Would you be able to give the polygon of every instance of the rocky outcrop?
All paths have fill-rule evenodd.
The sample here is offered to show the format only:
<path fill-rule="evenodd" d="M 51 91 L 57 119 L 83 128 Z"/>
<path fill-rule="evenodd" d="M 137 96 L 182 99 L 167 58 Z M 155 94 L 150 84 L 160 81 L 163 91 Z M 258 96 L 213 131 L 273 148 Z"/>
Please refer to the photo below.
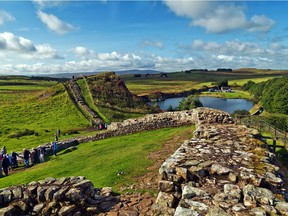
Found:
<path fill-rule="evenodd" d="M 159 192 L 154 210 L 155 215 L 209 215 L 214 216 L 221 215 L 287 215 L 287 211 L 288 204 L 285 200 L 285 191 L 279 168 L 272 163 L 274 155 L 265 148 L 263 148 L 264 142 L 254 137 L 259 137 L 257 131 L 241 125 L 201 124 L 194 133 L 195 137 L 191 140 L 187 141 L 170 157 L 164 162 L 160 169 Z"/>
<path fill-rule="evenodd" d="M 119 197 L 112 196 L 112 188 L 94 188 L 93 183 L 81 176 L 79 177 L 66 177 L 57 179 L 51 178 L 46 178 L 45 180 L 35 181 L 25 185 L 14 186 L 12 187 L 0 190 L 0 215 L 6 216 L 11 215 L 11 216 L 18 215 L 62 215 L 60 216 L 69 215 L 96 215 L 104 211 L 111 209 L 113 205 L 117 204 L 119 201 Z"/>

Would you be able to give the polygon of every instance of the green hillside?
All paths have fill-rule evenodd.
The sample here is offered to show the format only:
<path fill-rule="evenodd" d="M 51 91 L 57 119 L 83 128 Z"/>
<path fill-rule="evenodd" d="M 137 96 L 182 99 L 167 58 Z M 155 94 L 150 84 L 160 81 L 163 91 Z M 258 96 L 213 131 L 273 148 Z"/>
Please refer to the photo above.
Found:
<path fill-rule="evenodd" d="M 113 72 L 106 72 L 108 73 L 103 73 L 92 76 L 86 77 L 86 81 L 88 86 L 91 97 L 86 92 L 86 97 L 89 102 L 89 97 L 93 99 L 98 112 L 110 121 L 120 121 L 125 119 L 139 117 L 145 114 L 153 112 L 159 112 L 159 110 L 146 104 L 141 98 L 136 95 L 131 93 L 126 86 L 124 81 L 118 76 Z M 85 88 L 84 84 L 82 84 L 83 90 Z M 81 77 L 78 83 L 81 83 Z"/>
<path fill-rule="evenodd" d="M 64 86 L 60 83 L 55 82 L 39 81 L 35 83 L 28 79 L 21 79 L 20 85 L 13 80 L 14 84 L 11 84 L 10 79 L 5 83 L 10 82 L 10 84 L 1 89 L 0 106 L 0 115 L 1 119 L 0 132 L 0 141 L 2 145 L 6 145 L 8 151 L 14 150 L 18 151 L 23 149 L 23 147 L 34 147 L 46 142 L 52 141 L 54 138 L 54 134 L 58 128 L 61 130 L 63 135 L 67 132 L 73 130 L 82 130 L 90 124 L 82 115 L 73 104 L 69 98 L 65 90 Z M 61 138 L 69 137 L 69 135 L 65 136 Z M 38 89 L 34 89 L 36 85 Z"/>

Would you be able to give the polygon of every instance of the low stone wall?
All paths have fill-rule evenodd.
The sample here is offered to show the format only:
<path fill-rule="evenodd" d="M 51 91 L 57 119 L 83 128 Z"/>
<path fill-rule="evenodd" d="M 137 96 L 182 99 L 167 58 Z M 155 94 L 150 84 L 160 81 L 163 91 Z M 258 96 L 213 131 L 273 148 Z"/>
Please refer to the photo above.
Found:
<path fill-rule="evenodd" d="M 288 204 L 285 200 L 285 191 L 279 168 L 273 164 L 273 154 L 263 147 L 264 143 L 254 137 L 259 137 L 258 132 L 241 125 L 219 125 L 204 124 L 199 126 L 195 132 L 195 138 L 185 142 L 177 151 L 164 162 L 160 169 L 159 192 L 154 210 L 154 215 L 200 215 L 215 216 L 238 215 L 288 215 Z"/>
<path fill-rule="evenodd" d="M 58 142 L 58 151 L 63 150 L 72 146 L 75 146 L 79 144 L 108 138 L 117 136 L 130 134 L 135 133 L 142 131 L 146 131 L 164 128 L 171 127 L 178 127 L 186 125 L 191 125 L 195 124 L 197 125 L 205 123 L 214 124 L 222 123 L 227 124 L 234 123 L 229 114 L 225 112 L 208 108 L 202 108 L 204 107 L 185 111 L 171 112 L 167 112 L 156 114 L 149 114 L 139 118 L 131 119 L 126 120 L 122 122 L 115 122 L 108 126 L 108 130 L 101 131 L 94 135 L 66 140 Z M 46 143 L 42 145 L 46 148 L 48 154 L 52 154 L 52 143 Z"/>
<path fill-rule="evenodd" d="M 94 188 L 93 183 L 81 176 L 79 177 L 68 177 L 56 179 L 52 178 L 47 178 L 44 180 L 32 182 L 26 185 L 15 186 L 0 190 L 0 215 L 6 216 L 25 215 L 57 215 L 61 216 L 72 215 L 96 215 L 110 208 L 119 201 L 119 197 L 113 197 L 111 188 Z"/>

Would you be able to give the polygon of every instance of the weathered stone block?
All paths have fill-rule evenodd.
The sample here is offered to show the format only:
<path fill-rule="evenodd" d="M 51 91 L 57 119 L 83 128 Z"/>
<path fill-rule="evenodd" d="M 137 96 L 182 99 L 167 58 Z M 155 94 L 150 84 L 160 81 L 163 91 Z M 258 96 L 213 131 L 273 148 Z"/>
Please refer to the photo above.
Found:
<path fill-rule="evenodd" d="M 243 201 L 245 206 L 247 207 L 256 206 L 257 202 L 258 203 L 266 205 L 273 205 L 274 196 L 272 192 L 269 190 L 265 188 L 256 187 L 253 185 L 250 184 L 246 186 L 243 189 L 244 200 Z"/>
<path fill-rule="evenodd" d="M 76 210 L 76 206 L 74 205 L 70 205 L 66 206 L 62 206 L 58 213 L 59 216 L 65 216 L 72 215 L 73 211 Z"/>
<path fill-rule="evenodd" d="M 173 192 L 174 190 L 174 183 L 170 181 L 165 181 L 161 180 L 160 182 L 159 180 L 159 190 L 163 192 Z"/>
<path fill-rule="evenodd" d="M 174 208 L 176 203 L 176 200 L 174 196 L 172 195 L 174 194 L 163 193 L 165 192 L 159 192 L 158 196 L 156 200 L 156 202 L 159 206 L 163 207 L 167 207 Z"/>

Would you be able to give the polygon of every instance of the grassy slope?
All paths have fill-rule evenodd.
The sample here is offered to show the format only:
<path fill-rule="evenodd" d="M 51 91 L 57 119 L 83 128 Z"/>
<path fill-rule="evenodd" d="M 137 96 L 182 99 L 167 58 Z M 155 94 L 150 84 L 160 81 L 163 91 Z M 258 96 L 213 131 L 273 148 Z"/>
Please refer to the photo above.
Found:
<path fill-rule="evenodd" d="M 126 87 L 124 82 L 118 76 L 111 72 L 107 73 L 103 73 L 92 76 L 86 78 L 89 88 L 91 94 L 93 98 L 98 111 L 106 116 L 109 121 L 121 121 L 125 119 L 132 118 L 136 118 L 144 115 L 145 114 L 150 113 L 153 108 L 149 106 L 145 103 L 141 101 L 141 99 L 134 95 L 130 93 Z"/>
<path fill-rule="evenodd" d="M 86 102 L 92 110 L 93 109 L 106 123 L 110 124 L 110 120 L 102 113 L 100 111 L 95 105 L 90 91 L 88 85 L 88 84 L 85 78 L 81 79 L 78 79 L 77 82 L 80 88 L 81 88 L 82 94 Z"/>
<path fill-rule="evenodd" d="M 136 177 L 142 175 L 146 172 L 147 167 L 152 166 L 151 162 L 147 157 L 150 152 L 159 150 L 166 141 L 172 139 L 175 134 L 180 134 L 184 136 L 188 139 L 192 137 L 194 126 L 189 127 L 173 128 L 168 128 L 152 131 L 140 133 L 87 143 L 79 145 L 77 150 L 69 153 L 63 154 L 60 153 L 57 157 L 53 156 L 51 157 L 50 161 L 34 166 L 23 172 L 19 172 L 9 176 L 0 179 L 0 184 L 2 188 L 13 184 L 27 183 L 34 180 L 42 179 L 49 176 L 54 177 L 71 176 L 81 175 L 93 181 L 95 187 L 113 186 L 117 189 L 119 186 L 129 184 L 134 182 Z M 116 175 L 120 172 L 125 172 L 125 175 L 121 176 Z"/>
<path fill-rule="evenodd" d="M 11 93 L 12 92 L 1 93 L 0 106 L 1 125 L 0 126 L 0 142 L 7 147 L 8 151 L 14 150 L 18 151 L 23 149 L 23 147 L 28 147 L 37 146 L 40 144 L 53 140 L 55 131 L 59 128 L 64 132 L 67 130 L 71 130 L 77 128 L 83 128 L 89 125 L 87 121 L 76 108 L 70 100 L 61 83 L 53 86 L 54 87 L 47 88 L 44 81 L 44 85 L 39 89 L 46 89 L 39 91 L 35 91 Z M 33 130 L 39 134 L 38 136 L 33 135 L 20 137 L 19 139 L 15 138 L 9 138 L 9 135 L 16 134 L 26 129 Z M 41 85 L 41 81 L 38 81 L 38 85 Z M 15 87 L 9 86 L 11 90 Z M 17 89 L 21 87 L 15 85 Z M 24 87 L 28 89 L 28 85 Z"/>

